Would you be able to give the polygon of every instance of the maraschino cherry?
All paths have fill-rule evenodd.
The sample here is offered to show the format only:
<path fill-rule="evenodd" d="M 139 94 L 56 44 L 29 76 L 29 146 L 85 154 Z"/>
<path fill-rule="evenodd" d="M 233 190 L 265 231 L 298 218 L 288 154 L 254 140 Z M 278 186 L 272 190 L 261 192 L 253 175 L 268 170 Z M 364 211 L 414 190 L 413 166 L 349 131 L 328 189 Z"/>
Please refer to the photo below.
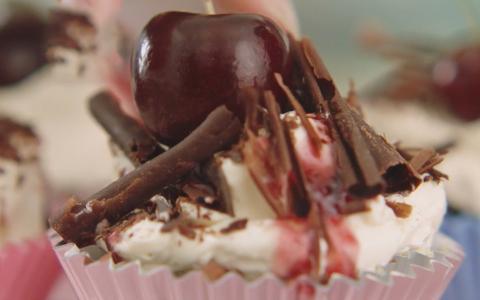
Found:
<path fill-rule="evenodd" d="M 238 99 L 239 91 L 244 88 L 272 89 L 275 85 L 273 76 L 276 71 L 287 77 L 291 68 L 289 39 L 286 33 L 266 17 L 250 14 L 206 15 L 178 12 L 168 12 L 155 17 L 147 24 L 142 33 L 133 60 L 133 74 L 135 99 L 146 128 L 161 142 L 172 145 L 181 140 L 200 124 L 212 110 L 224 103 L 233 111 L 241 115 L 244 108 Z"/>
<path fill-rule="evenodd" d="M 434 84 L 438 91 L 442 96 L 448 107 L 459 117 L 467 121 L 475 120 L 480 118 L 480 45 L 477 45 L 463 48 L 446 57 L 435 64 L 434 68 L 433 79 Z"/>

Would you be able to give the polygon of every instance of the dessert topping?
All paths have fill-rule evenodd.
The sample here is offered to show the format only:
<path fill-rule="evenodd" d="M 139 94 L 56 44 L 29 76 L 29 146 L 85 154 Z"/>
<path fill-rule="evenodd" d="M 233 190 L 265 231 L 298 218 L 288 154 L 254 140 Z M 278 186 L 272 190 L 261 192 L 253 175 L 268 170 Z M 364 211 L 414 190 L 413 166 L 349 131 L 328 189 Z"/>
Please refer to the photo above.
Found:
<path fill-rule="evenodd" d="M 90 197 L 82 201 L 74 198 L 70 199 L 64 212 L 54 220 L 52 226 L 65 240 L 74 242 L 79 246 L 91 244 L 94 240 L 95 235 L 94 231 L 97 224 L 106 218 L 110 223 L 114 223 L 134 209 L 158 193 L 167 185 L 175 183 L 184 176 L 188 174 L 201 163 L 209 159 L 215 153 L 228 147 L 237 140 L 241 129 L 241 125 L 238 119 L 224 106 L 220 106 L 211 113 L 204 122 L 179 144 L 162 154 L 147 162 Z"/>
<path fill-rule="evenodd" d="M 90 111 L 100 125 L 103 127 L 113 140 L 115 144 L 119 146 L 132 163 L 137 166 L 148 161 L 164 151 L 159 145 L 145 130 L 137 121 L 125 114 L 111 94 L 107 92 L 100 92 L 90 100 Z"/>

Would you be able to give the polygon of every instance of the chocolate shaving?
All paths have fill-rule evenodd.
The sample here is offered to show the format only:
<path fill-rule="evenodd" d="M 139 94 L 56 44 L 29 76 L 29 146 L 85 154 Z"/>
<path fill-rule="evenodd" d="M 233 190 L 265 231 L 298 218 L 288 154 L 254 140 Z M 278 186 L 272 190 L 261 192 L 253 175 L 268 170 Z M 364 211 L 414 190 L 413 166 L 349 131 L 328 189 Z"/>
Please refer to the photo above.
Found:
<path fill-rule="evenodd" d="M 378 134 L 363 120 L 362 116 L 349 106 L 347 102 L 342 99 L 331 77 L 321 59 L 314 49 L 310 41 L 302 40 L 302 46 L 306 60 L 310 63 L 312 71 L 316 78 L 323 97 L 317 99 L 327 110 L 327 116 L 331 123 L 332 133 L 336 141 L 337 157 L 339 168 L 339 173 L 342 183 L 352 196 L 359 198 L 368 198 L 384 192 L 397 192 L 411 189 L 421 183 L 418 175 L 406 160 L 399 154 L 397 150 Z"/>
<path fill-rule="evenodd" d="M 295 159 L 290 140 L 288 129 L 280 117 L 280 111 L 275 97 L 272 92 L 266 91 L 264 97 L 264 101 L 266 105 L 267 113 L 263 115 L 263 122 L 268 130 L 269 149 L 265 150 L 260 146 L 255 144 L 256 135 L 253 131 L 247 128 L 248 139 L 243 146 L 245 160 L 250 171 L 259 188 L 272 208 L 278 216 L 290 216 L 292 213 L 298 216 L 304 216 L 308 211 L 309 206 L 306 202 L 303 184 L 297 177 L 294 164 L 298 164 Z M 265 183 L 257 178 L 270 178 L 270 183 Z M 267 151 L 272 153 L 265 153 Z"/>
<path fill-rule="evenodd" d="M 413 209 L 411 205 L 404 203 L 388 201 L 386 201 L 386 205 L 390 207 L 393 211 L 397 217 L 402 218 L 408 218 L 410 215 Z"/>
<path fill-rule="evenodd" d="M 309 112 L 326 112 L 327 109 L 325 101 L 321 101 L 318 99 L 323 99 L 323 96 L 317 83 L 316 78 L 312 71 L 310 63 L 308 62 L 300 43 L 296 42 L 296 40 L 292 37 L 292 51 L 294 56 L 298 61 L 301 70 L 301 74 L 305 77 L 306 87 L 309 91 L 311 97 L 307 97 L 308 101 L 304 99 L 302 106 Z M 308 108 L 313 108 L 309 111 Z"/>
<path fill-rule="evenodd" d="M 144 164 L 128 174 L 120 178 L 99 192 L 84 200 L 70 199 L 65 211 L 52 221 L 52 227 L 67 241 L 76 243 L 80 247 L 93 243 L 95 235 L 95 226 L 105 218 L 112 224 L 161 191 L 163 187 L 175 183 L 194 169 L 199 164 L 210 158 L 213 154 L 229 146 L 236 141 L 241 131 L 241 122 L 224 106 L 220 106 L 211 113 L 203 123 L 181 142 L 169 150 Z"/>
<path fill-rule="evenodd" d="M 283 80 L 281 75 L 275 72 L 275 77 L 277 82 L 286 95 L 288 100 L 300 119 L 302 124 L 306 131 L 310 140 L 313 144 L 318 154 L 320 152 L 323 143 L 310 122 L 307 118 L 306 113 L 303 108 L 299 102 L 295 97 L 291 91 L 285 84 Z"/>
<path fill-rule="evenodd" d="M 430 174 L 434 180 L 438 181 L 442 179 L 448 179 L 448 176 L 434 168 L 443 161 L 443 155 L 433 149 L 407 148 L 402 148 L 398 143 L 396 146 L 399 152 L 405 159 L 409 161 L 413 168 L 420 174 Z"/>
<path fill-rule="evenodd" d="M 362 108 L 359 102 L 358 96 L 356 90 L 355 85 L 353 80 L 350 80 L 350 87 L 348 95 L 346 100 L 349 106 L 353 109 L 360 115 L 363 117 L 364 116 Z"/>
<path fill-rule="evenodd" d="M 354 200 L 354 201 L 345 202 L 338 206 L 338 211 L 342 214 L 348 215 L 350 214 L 368 211 L 370 209 L 369 208 L 366 201 L 358 201 Z"/>
<path fill-rule="evenodd" d="M 133 164 L 137 166 L 142 164 L 153 158 L 164 151 L 155 140 L 146 131 L 138 122 L 124 113 L 117 102 L 110 93 L 104 91 L 97 94 L 90 99 L 89 106 L 91 112 L 97 121 L 107 132 L 113 140 L 130 160 Z"/>
<path fill-rule="evenodd" d="M 248 221 L 247 219 L 239 219 L 241 220 L 237 220 L 229 224 L 226 228 L 222 228 L 220 231 L 220 233 L 224 234 L 228 234 L 232 232 L 245 229 L 247 225 Z"/>
<path fill-rule="evenodd" d="M 265 102 L 267 109 L 270 126 L 273 135 L 272 144 L 273 148 L 276 153 L 276 155 L 279 159 L 278 163 L 280 164 L 281 168 L 281 172 L 288 172 L 292 167 L 289 154 L 285 135 L 280 117 L 280 111 L 275 97 L 271 91 L 265 91 Z"/>
<path fill-rule="evenodd" d="M 239 97 L 241 102 L 245 103 L 245 128 L 248 128 L 255 132 L 259 129 L 256 127 L 258 124 L 258 115 L 259 95 L 257 90 L 251 89 L 245 89 L 240 91 Z"/>
<path fill-rule="evenodd" d="M 167 223 L 162 227 L 161 232 L 164 233 L 172 232 L 173 230 L 177 229 L 180 234 L 187 238 L 192 240 L 196 238 L 196 232 L 193 230 L 191 225 L 189 221 L 181 218 L 177 218 Z"/>
<path fill-rule="evenodd" d="M 425 165 L 430 165 L 432 160 L 435 160 L 437 155 L 435 151 L 432 149 L 423 149 L 418 152 L 418 153 L 414 155 L 410 161 L 410 163 L 414 169 L 421 173 L 424 168 Z"/>

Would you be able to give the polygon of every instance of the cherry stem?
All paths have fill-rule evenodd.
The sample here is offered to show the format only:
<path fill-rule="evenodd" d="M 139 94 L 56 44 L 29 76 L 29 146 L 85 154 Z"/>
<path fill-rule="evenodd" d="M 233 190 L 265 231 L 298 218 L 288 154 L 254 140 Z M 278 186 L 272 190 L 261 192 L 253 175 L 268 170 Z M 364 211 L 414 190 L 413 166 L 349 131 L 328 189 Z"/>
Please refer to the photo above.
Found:
<path fill-rule="evenodd" d="M 215 14 L 215 10 L 213 2 L 210 0 L 204 0 L 204 4 L 205 10 L 207 14 L 211 15 Z"/>

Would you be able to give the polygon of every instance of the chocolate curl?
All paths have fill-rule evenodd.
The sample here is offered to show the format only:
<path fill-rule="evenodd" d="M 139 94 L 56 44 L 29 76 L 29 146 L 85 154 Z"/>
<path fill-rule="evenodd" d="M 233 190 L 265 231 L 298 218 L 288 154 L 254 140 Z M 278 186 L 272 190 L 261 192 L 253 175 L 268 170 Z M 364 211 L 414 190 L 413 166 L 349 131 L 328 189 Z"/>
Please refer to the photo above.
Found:
<path fill-rule="evenodd" d="M 199 164 L 211 158 L 213 154 L 228 147 L 238 139 L 242 126 L 236 116 L 224 106 L 220 106 L 211 113 L 203 123 L 181 142 L 169 150 L 142 165 L 128 174 L 120 178 L 97 193 L 82 201 L 74 198 L 70 199 L 64 212 L 52 222 L 52 227 L 63 237 L 66 242 L 74 242 L 80 247 L 94 243 L 96 225 L 106 219 L 111 225 L 159 192 L 167 185 L 176 183 L 180 179 L 188 174 Z"/>
<path fill-rule="evenodd" d="M 350 107 L 352 108 L 363 117 L 364 117 L 364 114 L 360 102 L 359 104 L 359 100 L 358 95 L 356 90 L 354 81 L 352 80 L 350 80 L 349 85 L 349 92 L 346 100 Z"/>
<path fill-rule="evenodd" d="M 326 113 L 327 109 L 325 101 L 319 100 L 324 98 L 312 70 L 309 62 L 308 62 L 300 43 L 298 42 L 292 42 L 292 49 L 293 55 L 297 60 L 302 72 L 305 77 L 306 87 L 310 93 L 311 97 L 304 97 L 307 99 L 303 99 L 302 106 L 304 108 L 309 112 L 314 112 L 316 113 L 321 112 Z"/>
<path fill-rule="evenodd" d="M 163 150 L 159 145 L 146 131 L 138 122 L 124 113 L 116 101 L 110 93 L 104 91 L 97 94 L 90 99 L 89 105 L 90 111 L 99 124 L 104 128 L 113 140 L 136 167 L 144 163 L 163 152 Z"/>
<path fill-rule="evenodd" d="M 436 180 L 438 181 L 442 179 L 448 179 L 448 176 L 437 170 L 435 167 L 442 162 L 444 158 L 442 154 L 437 150 L 432 149 L 408 148 L 403 148 L 399 145 L 396 145 L 398 151 L 405 159 L 409 161 L 413 168 L 420 174 L 428 173 Z M 443 154 L 446 152 L 443 150 Z"/>
<path fill-rule="evenodd" d="M 272 143 L 273 148 L 276 153 L 276 155 L 279 159 L 279 164 L 281 168 L 280 172 L 287 173 L 292 167 L 289 154 L 288 149 L 286 138 L 284 132 L 282 122 L 280 118 L 280 111 L 275 97 L 271 91 L 266 91 L 264 95 L 267 109 L 270 126 L 273 136 Z"/>
<path fill-rule="evenodd" d="M 341 96 L 323 62 L 315 50 L 311 42 L 305 39 L 301 43 L 304 55 L 310 66 L 310 71 L 307 68 L 306 73 L 313 72 L 316 82 L 322 93 L 323 98 L 316 98 L 326 110 L 332 126 L 332 133 L 336 142 L 337 155 L 342 183 L 352 196 L 360 198 L 368 198 L 384 192 L 397 192 L 411 189 L 421 183 L 418 174 L 406 160 L 402 157 L 398 151 L 381 136 L 376 133 L 363 119 L 361 115 L 353 109 L 348 104 Z M 306 81 L 311 85 L 311 81 Z"/>
<path fill-rule="evenodd" d="M 282 77 L 279 73 L 275 73 L 274 75 L 278 84 L 286 95 L 288 100 L 290 104 L 294 109 L 298 116 L 309 137 L 318 153 L 321 148 L 323 143 L 318 135 L 315 131 L 312 125 L 308 120 L 305 111 L 288 86 L 284 82 Z"/>
<path fill-rule="evenodd" d="M 267 123 L 268 135 L 260 137 L 254 128 L 260 127 L 253 121 L 253 128 L 246 128 L 246 138 L 241 148 L 243 160 L 249 171 L 253 179 L 269 204 L 278 216 L 284 216 L 288 215 L 288 198 L 287 175 L 289 164 L 284 153 L 285 149 L 279 149 L 283 146 L 282 136 L 279 140 L 279 134 L 282 130 L 274 127 L 278 126 L 278 123 L 269 119 L 275 115 L 278 109 L 275 103 L 269 103 L 275 101 L 269 97 L 265 98 L 266 106 L 272 108 L 276 111 L 270 111 L 259 120 L 263 123 Z M 264 139 L 268 139 L 268 143 L 263 143 Z"/>

